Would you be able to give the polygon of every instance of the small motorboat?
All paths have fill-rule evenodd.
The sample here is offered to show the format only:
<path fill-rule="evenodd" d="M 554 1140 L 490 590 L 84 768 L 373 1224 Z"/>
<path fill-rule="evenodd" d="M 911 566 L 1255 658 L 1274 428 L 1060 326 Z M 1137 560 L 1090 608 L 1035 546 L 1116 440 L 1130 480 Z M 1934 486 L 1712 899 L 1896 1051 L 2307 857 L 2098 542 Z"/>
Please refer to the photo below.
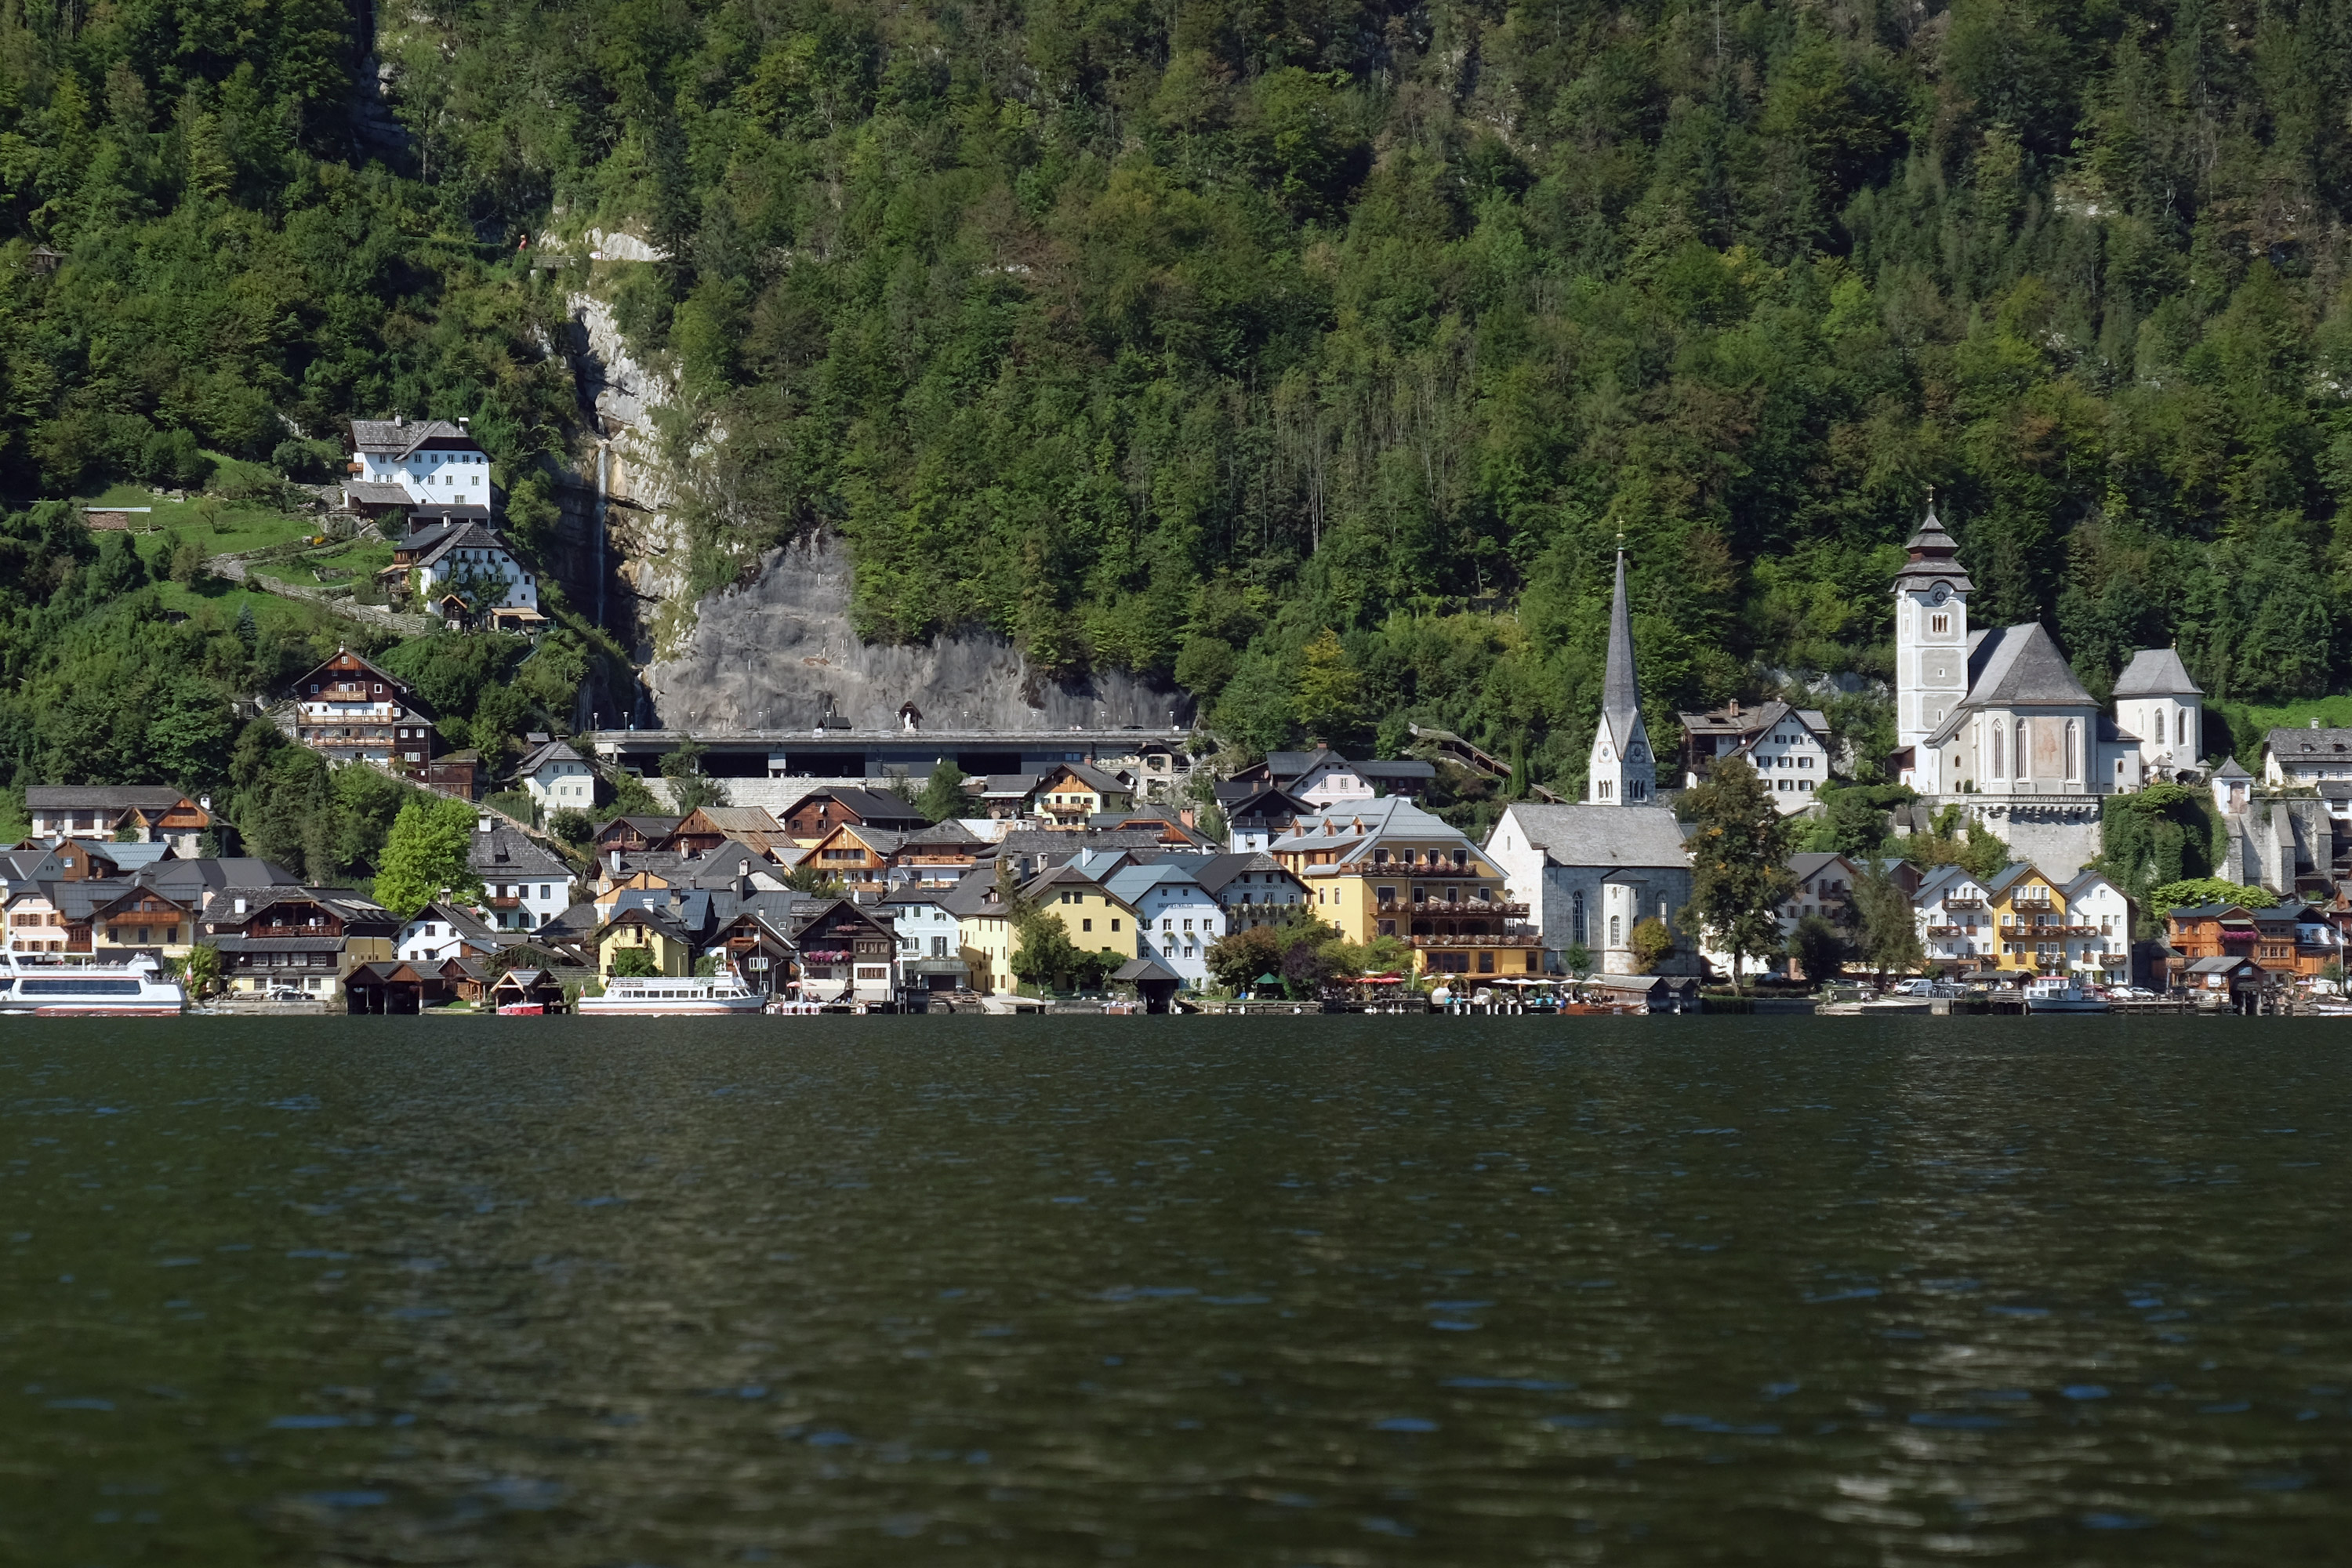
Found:
<path fill-rule="evenodd" d="M 496 1010 L 499 1016 L 544 1016 L 548 1011 L 544 1004 L 538 1003 L 512 1003 L 499 1005 Z"/>
<path fill-rule="evenodd" d="M 121 964 L 82 962 L 26 963 L 0 951 L 0 1015 L 49 1016 L 177 1016 L 187 1009 L 186 991 L 180 982 L 163 975 L 156 960 L 144 952 Z"/>
<path fill-rule="evenodd" d="M 2110 1011 L 2110 1003 L 2103 996 L 2063 975 L 2036 976 L 2027 982 L 2024 992 L 2024 1004 L 2028 1014 L 2060 1013 L 2105 1014 Z"/>

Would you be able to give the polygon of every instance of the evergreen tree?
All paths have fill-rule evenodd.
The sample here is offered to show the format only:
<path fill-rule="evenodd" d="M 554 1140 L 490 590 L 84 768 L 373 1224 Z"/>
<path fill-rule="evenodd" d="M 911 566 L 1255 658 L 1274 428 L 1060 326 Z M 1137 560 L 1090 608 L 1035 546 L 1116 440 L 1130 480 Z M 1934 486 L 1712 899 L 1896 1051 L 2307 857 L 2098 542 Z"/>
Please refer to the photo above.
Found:
<path fill-rule="evenodd" d="M 466 801 L 428 797 L 411 800 L 401 811 L 389 835 L 373 889 L 375 900 L 405 921 L 428 903 L 446 899 L 472 903 L 479 899 L 483 884 L 468 862 L 477 814 Z"/>
<path fill-rule="evenodd" d="M 937 823 L 964 816 L 971 811 L 971 798 L 964 787 L 965 775 L 951 759 L 940 758 L 936 761 L 922 791 L 915 803 L 917 809 L 931 822 Z"/>

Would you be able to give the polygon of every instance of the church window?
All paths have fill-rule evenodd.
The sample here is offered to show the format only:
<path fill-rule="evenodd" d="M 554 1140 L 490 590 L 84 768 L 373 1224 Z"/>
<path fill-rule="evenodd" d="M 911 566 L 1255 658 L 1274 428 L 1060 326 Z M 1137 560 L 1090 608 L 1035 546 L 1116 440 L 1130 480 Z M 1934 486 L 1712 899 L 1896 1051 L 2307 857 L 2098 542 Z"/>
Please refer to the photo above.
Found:
<path fill-rule="evenodd" d="M 2159 707 L 2154 713 L 2155 740 L 2157 743 L 2163 744 L 2166 741 L 2166 721 L 2164 711 Z"/>
<path fill-rule="evenodd" d="M 1991 730 L 1991 743 L 1990 773 L 1995 779 L 2006 777 L 2005 754 L 2005 726 L 1996 721 Z"/>
<path fill-rule="evenodd" d="M 2077 721 L 2068 721 L 2063 736 L 2063 755 L 2064 777 L 2071 781 L 2081 777 L 2079 763 L 2079 739 L 2080 728 Z"/>
<path fill-rule="evenodd" d="M 1571 905 L 1571 932 L 1573 944 L 1585 945 L 1588 941 L 1588 929 L 1585 894 L 1579 890 L 1572 895 Z"/>
<path fill-rule="evenodd" d="M 1613 948 L 1622 945 L 1621 938 L 1622 916 L 1611 915 L 1609 924 L 1609 945 Z"/>
<path fill-rule="evenodd" d="M 2022 718 L 2015 721 L 2014 742 L 2014 755 L 2017 777 L 2021 780 L 2029 777 L 2028 738 L 2026 722 Z"/>
<path fill-rule="evenodd" d="M 1930 631 L 1935 634 L 1944 634 L 1949 631 L 1949 617 L 1948 614 L 1938 613 L 1930 616 L 1929 625 Z M 1943 671 L 1939 669 L 1937 674 L 1941 675 Z"/>

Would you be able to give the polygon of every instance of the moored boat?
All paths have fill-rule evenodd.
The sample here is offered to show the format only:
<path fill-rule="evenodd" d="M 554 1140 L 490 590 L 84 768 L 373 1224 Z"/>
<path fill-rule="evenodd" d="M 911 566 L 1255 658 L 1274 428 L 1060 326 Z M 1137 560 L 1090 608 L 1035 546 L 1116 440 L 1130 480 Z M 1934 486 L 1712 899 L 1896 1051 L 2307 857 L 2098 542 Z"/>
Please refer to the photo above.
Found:
<path fill-rule="evenodd" d="M 583 996 L 575 1005 L 575 1011 L 585 1016 L 719 1016 L 761 1013 L 769 998 L 747 987 L 734 973 L 711 977 L 616 977 L 607 982 L 602 996 Z"/>
<path fill-rule="evenodd" d="M 24 963 L 0 952 L 0 1015 L 49 1016 L 176 1016 L 186 1010 L 186 991 L 178 981 L 164 975 L 153 957 L 142 954 L 123 964 L 89 963 Z"/>
<path fill-rule="evenodd" d="M 2024 1004 L 2028 1014 L 2049 1013 L 2105 1014 L 2111 1009 L 2106 999 L 2063 975 L 2036 976 L 2028 982 L 2024 991 Z"/>

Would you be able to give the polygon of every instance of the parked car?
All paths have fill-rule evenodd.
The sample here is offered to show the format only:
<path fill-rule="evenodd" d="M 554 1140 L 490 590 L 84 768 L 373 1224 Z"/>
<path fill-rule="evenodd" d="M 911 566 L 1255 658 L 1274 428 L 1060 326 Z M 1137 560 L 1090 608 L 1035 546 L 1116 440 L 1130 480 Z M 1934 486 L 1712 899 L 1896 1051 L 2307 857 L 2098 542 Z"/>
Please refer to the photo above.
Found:
<path fill-rule="evenodd" d="M 267 1000 L 273 1002 L 301 1002 L 314 999 L 302 990 L 281 986 L 271 989 L 267 994 Z"/>

